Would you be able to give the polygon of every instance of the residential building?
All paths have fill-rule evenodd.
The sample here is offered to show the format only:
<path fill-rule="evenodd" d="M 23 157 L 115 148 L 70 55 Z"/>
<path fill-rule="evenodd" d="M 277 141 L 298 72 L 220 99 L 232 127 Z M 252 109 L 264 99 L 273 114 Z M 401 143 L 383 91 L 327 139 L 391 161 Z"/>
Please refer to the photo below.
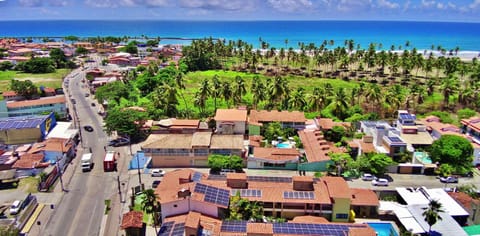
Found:
<path fill-rule="evenodd" d="M 208 128 L 208 124 L 199 120 L 177 119 L 174 118 L 164 119 L 165 120 L 156 121 L 150 120 L 146 122 L 146 127 L 150 127 L 152 135 L 153 134 L 179 133 L 187 134 L 188 133 L 194 133 L 198 131 L 212 131 Z"/>
<path fill-rule="evenodd" d="M 351 123 L 349 122 L 336 122 L 329 118 L 316 118 L 313 120 L 318 130 L 319 129 L 321 131 L 325 131 L 330 130 L 335 126 L 339 126 L 345 128 L 345 129 L 349 129 L 351 127 Z"/>
<path fill-rule="evenodd" d="M 217 109 L 214 119 L 216 123 L 216 133 L 221 134 L 245 134 L 247 121 L 247 109 Z"/>
<path fill-rule="evenodd" d="M 304 156 L 301 160 L 298 165 L 298 170 L 311 171 L 325 171 L 328 169 L 328 165 L 332 163 L 329 153 L 343 153 L 347 151 L 343 149 L 335 147 L 334 144 L 325 140 L 322 132 L 318 130 L 303 130 L 298 132 L 299 137 L 304 148 Z"/>
<path fill-rule="evenodd" d="M 398 130 L 390 126 L 387 122 L 381 121 L 360 121 L 360 127 L 361 131 L 366 134 L 363 139 L 364 142 L 369 142 L 371 138 L 371 140 L 376 152 L 383 153 L 388 155 L 394 157 L 398 156 L 405 152 L 408 144 L 403 140 L 402 136 Z M 429 137 L 428 133 L 426 133 L 428 136 Z"/>
<path fill-rule="evenodd" d="M 327 222 L 321 217 L 315 217 L 311 216 L 303 217 L 295 217 L 292 221 L 281 223 L 263 223 L 243 221 L 229 221 L 220 219 L 195 211 L 191 211 L 183 214 L 166 218 L 159 229 L 160 235 L 178 235 L 199 236 L 203 235 L 228 236 L 236 235 L 255 236 L 269 236 L 278 235 L 287 236 L 310 235 L 332 235 L 365 236 L 377 236 L 375 230 L 366 224 L 336 224 Z"/>
<path fill-rule="evenodd" d="M 3 97 L 5 101 L 9 101 L 22 100 L 24 99 L 24 97 L 19 95 L 14 91 L 4 91 L 2 94 Z"/>
<path fill-rule="evenodd" d="M 206 167 L 209 154 L 233 155 L 244 156 L 244 152 L 243 135 L 226 135 L 212 134 L 212 132 L 194 132 L 196 133 L 178 134 L 151 134 L 143 143 L 141 147 L 144 153 L 152 158 L 151 165 L 155 167 Z"/>
<path fill-rule="evenodd" d="M 407 111 L 403 110 L 399 110 L 397 119 L 396 123 L 396 127 L 399 132 L 400 137 L 407 145 L 407 150 L 413 152 L 417 148 L 422 148 L 429 147 L 433 143 L 433 139 L 427 131 L 427 127 L 421 123 L 417 123 L 415 114 L 411 114 Z"/>
<path fill-rule="evenodd" d="M 64 168 L 70 161 L 74 156 L 75 158 L 76 151 L 75 149 L 76 145 L 73 140 L 58 138 L 51 138 L 39 143 L 35 143 L 32 147 L 28 152 L 34 154 L 40 153 L 44 155 L 44 161 L 54 164 L 58 163 L 59 167 Z"/>
<path fill-rule="evenodd" d="M 0 142 L 10 145 L 11 144 L 19 144 L 32 143 L 44 140 L 48 133 L 54 128 L 56 124 L 56 120 L 54 114 L 50 113 L 49 115 L 26 116 L 20 117 L 0 118 Z"/>
<path fill-rule="evenodd" d="M 443 135 L 454 135 L 466 138 L 468 140 L 472 143 L 473 151 L 474 149 L 473 155 L 474 159 L 472 165 L 476 166 L 480 165 L 480 140 L 477 131 L 475 131 L 477 123 L 480 122 L 480 117 L 475 117 L 468 119 L 461 119 L 462 128 L 459 128 L 451 124 L 446 124 L 441 122 L 439 117 L 433 116 L 429 116 L 421 120 L 422 123 L 427 126 L 427 129 L 435 140 L 439 138 Z M 477 135 L 477 137 L 474 136 Z"/>
<path fill-rule="evenodd" d="M 292 170 L 297 170 L 299 161 L 301 156 L 300 152 L 294 148 L 276 148 L 254 147 L 250 147 L 249 150 L 253 153 L 249 153 L 247 161 L 247 168 L 252 169 L 269 169 Z"/>
<path fill-rule="evenodd" d="M 141 211 L 130 211 L 124 214 L 123 213 L 122 222 L 120 228 L 125 231 L 127 236 L 141 236 L 145 235 L 145 231 L 146 227 L 145 223 L 143 223 L 143 212 Z"/>
<path fill-rule="evenodd" d="M 51 164 L 50 163 L 45 161 L 44 156 L 42 153 L 34 154 L 28 153 L 24 153 L 20 155 L 19 154 L 16 161 L 13 165 L 12 168 L 16 170 L 16 176 L 19 177 L 23 177 L 34 176 L 40 173 L 43 168 L 47 167 Z"/>
<path fill-rule="evenodd" d="M 448 194 L 459 204 L 469 213 L 469 216 L 467 220 L 467 225 L 479 225 L 480 223 L 480 201 L 479 199 L 475 199 L 473 198 L 467 194 L 462 192 L 449 192 Z"/>
<path fill-rule="evenodd" d="M 168 217 L 184 214 L 194 211 L 216 218 L 223 218 L 227 213 L 230 202 L 230 197 L 239 194 L 243 198 L 253 201 L 261 202 L 263 206 L 263 215 L 291 219 L 298 216 L 321 216 L 334 222 L 348 222 L 354 208 L 366 217 L 375 217 L 379 202 L 372 190 L 352 191 L 344 179 L 340 177 L 330 177 L 314 178 L 310 176 L 277 177 L 257 176 L 248 176 L 244 173 L 230 173 L 226 175 L 208 175 L 188 169 L 180 169 L 166 174 L 159 186 L 155 189 L 161 209 L 162 220 Z"/>
<path fill-rule="evenodd" d="M 43 97 L 36 99 L 17 101 L 0 101 L 0 117 L 10 117 L 32 115 L 36 115 L 43 114 L 49 112 L 53 112 L 62 117 L 66 117 L 67 113 L 66 100 L 65 95 L 55 95 L 57 96 Z"/>
<path fill-rule="evenodd" d="M 256 111 L 258 110 L 251 110 L 248 119 L 249 131 L 249 135 L 260 135 L 260 127 L 267 124 L 274 122 L 279 122 L 283 128 L 292 128 L 296 130 L 301 130 L 305 128 L 305 124 L 307 120 L 303 112 L 297 111 L 280 111 L 274 110 L 270 111 L 264 110 Z"/>

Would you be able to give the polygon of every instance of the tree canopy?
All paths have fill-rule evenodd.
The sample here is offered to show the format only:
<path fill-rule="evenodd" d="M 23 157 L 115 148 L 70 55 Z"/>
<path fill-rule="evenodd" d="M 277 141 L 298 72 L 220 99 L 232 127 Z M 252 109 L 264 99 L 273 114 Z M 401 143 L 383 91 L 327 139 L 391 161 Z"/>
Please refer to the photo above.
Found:
<path fill-rule="evenodd" d="M 17 94 L 26 98 L 27 99 L 29 99 L 38 94 L 38 90 L 36 86 L 34 85 L 32 81 L 28 80 L 23 81 L 17 80 L 11 80 L 10 84 L 10 88 L 11 90 L 16 92 Z"/>
<path fill-rule="evenodd" d="M 470 141 L 462 137 L 455 135 L 442 135 L 440 138 L 434 141 L 431 147 L 430 155 L 433 162 L 438 162 L 442 164 L 449 164 L 457 169 L 455 170 L 459 172 L 463 172 L 471 167 L 473 159 L 473 149 L 472 145 Z"/>
<path fill-rule="evenodd" d="M 55 71 L 55 68 L 54 61 L 49 58 L 33 58 L 25 62 L 21 62 L 17 64 L 16 68 L 25 72 L 30 73 L 51 73 Z"/>
<path fill-rule="evenodd" d="M 213 154 L 208 157 L 208 167 L 211 168 L 212 173 L 213 172 L 218 172 L 222 169 L 230 169 L 238 171 L 241 171 L 243 168 L 243 161 L 240 157 L 235 155 L 229 156 Z"/>
<path fill-rule="evenodd" d="M 105 131 L 110 135 L 116 131 L 120 135 L 127 135 L 133 140 L 137 140 L 142 138 L 142 134 L 141 129 L 146 119 L 146 113 L 132 109 L 115 107 L 109 110 L 105 119 Z"/>
<path fill-rule="evenodd" d="M 362 157 L 358 159 L 359 163 L 358 164 L 362 170 L 366 170 L 375 175 L 382 175 L 385 173 L 386 169 L 388 166 L 393 164 L 394 162 L 391 157 L 387 156 L 386 154 L 380 153 L 376 153 L 374 154 L 370 154 Z"/>

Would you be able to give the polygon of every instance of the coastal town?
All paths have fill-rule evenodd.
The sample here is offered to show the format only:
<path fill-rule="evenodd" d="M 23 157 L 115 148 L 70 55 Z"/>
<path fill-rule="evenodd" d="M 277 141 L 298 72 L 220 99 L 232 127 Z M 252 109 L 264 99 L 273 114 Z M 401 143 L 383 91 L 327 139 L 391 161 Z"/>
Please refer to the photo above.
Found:
<path fill-rule="evenodd" d="M 313 235 L 365 236 L 385 235 L 477 235 L 480 230 L 480 121 L 478 93 L 479 66 L 475 55 L 471 58 L 458 58 L 456 51 L 439 48 L 428 52 L 415 49 L 377 51 L 375 47 L 365 50 L 355 50 L 353 40 L 343 47 L 329 50 L 327 41 L 318 48 L 314 45 L 300 45 L 300 49 L 272 48 L 264 40 L 262 49 L 255 50 L 247 43 L 209 39 L 194 40 L 190 45 L 160 44 L 161 39 L 151 38 L 141 40 L 110 37 L 86 40 L 70 36 L 61 40 L 16 38 L 0 39 L 0 73 L 11 73 L 2 87 L 3 99 L 0 103 L 0 231 L 21 235 Z M 56 83 L 35 75 L 63 72 Z"/>

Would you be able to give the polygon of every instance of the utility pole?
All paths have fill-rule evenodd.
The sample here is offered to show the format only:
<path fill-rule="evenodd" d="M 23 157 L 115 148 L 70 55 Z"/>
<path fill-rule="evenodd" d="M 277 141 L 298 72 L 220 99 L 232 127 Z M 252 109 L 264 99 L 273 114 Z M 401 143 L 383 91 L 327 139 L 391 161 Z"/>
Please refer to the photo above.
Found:
<path fill-rule="evenodd" d="M 67 192 L 67 191 L 64 187 L 63 181 L 62 177 L 63 173 L 62 169 L 59 164 L 58 156 L 56 156 L 56 165 L 58 170 L 60 174 L 59 176 L 60 180 L 61 187 L 63 192 Z"/>
<path fill-rule="evenodd" d="M 120 176 L 117 176 L 117 179 L 118 191 L 120 199 L 120 202 L 122 202 L 122 197 L 120 183 Z"/>

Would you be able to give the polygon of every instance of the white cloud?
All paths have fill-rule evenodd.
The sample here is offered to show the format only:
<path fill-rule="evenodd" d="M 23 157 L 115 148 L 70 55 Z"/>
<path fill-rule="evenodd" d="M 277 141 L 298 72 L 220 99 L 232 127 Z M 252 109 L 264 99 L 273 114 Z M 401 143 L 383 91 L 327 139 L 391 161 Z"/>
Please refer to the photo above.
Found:
<path fill-rule="evenodd" d="M 312 1 L 308 0 L 268 0 L 268 3 L 275 9 L 282 12 L 292 12 L 302 10 L 311 9 L 313 5 Z M 324 0 L 323 3 L 328 4 L 329 4 L 329 1 Z"/>
<path fill-rule="evenodd" d="M 35 7 L 40 6 L 42 5 L 42 1 L 40 0 L 19 0 L 19 4 L 22 6 L 27 7 Z"/>
<path fill-rule="evenodd" d="M 120 7 L 120 6 L 125 7 L 134 7 L 139 6 L 154 7 L 167 6 L 169 2 L 168 0 L 86 0 L 85 3 L 86 4 L 93 7 L 101 8 Z"/>
<path fill-rule="evenodd" d="M 474 0 L 469 6 L 470 9 L 475 9 L 480 8 L 480 0 Z"/>
<path fill-rule="evenodd" d="M 430 0 L 422 0 L 421 2 L 421 6 L 425 8 L 427 8 L 434 7 L 436 4 L 437 3 L 433 0 L 429 1 Z"/>
<path fill-rule="evenodd" d="M 391 2 L 387 0 L 379 0 L 377 1 L 377 5 L 380 9 L 381 8 L 396 9 L 399 8 L 399 4 L 394 2 Z"/>
<path fill-rule="evenodd" d="M 337 5 L 337 10 L 344 12 L 359 11 L 363 11 L 371 8 L 372 6 L 372 0 L 340 0 Z"/>
<path fill-rule="evenodd" d="M 231 11 L 250 10 L 254 9 L 256 5 L 256 0 L 180 0 L 179 2 L 180 6 L 184 8 L 201 9 L 208 11 L 213 10 L 224 10 Z M 201 14 L 205 13 L 202 10 Z"/>

